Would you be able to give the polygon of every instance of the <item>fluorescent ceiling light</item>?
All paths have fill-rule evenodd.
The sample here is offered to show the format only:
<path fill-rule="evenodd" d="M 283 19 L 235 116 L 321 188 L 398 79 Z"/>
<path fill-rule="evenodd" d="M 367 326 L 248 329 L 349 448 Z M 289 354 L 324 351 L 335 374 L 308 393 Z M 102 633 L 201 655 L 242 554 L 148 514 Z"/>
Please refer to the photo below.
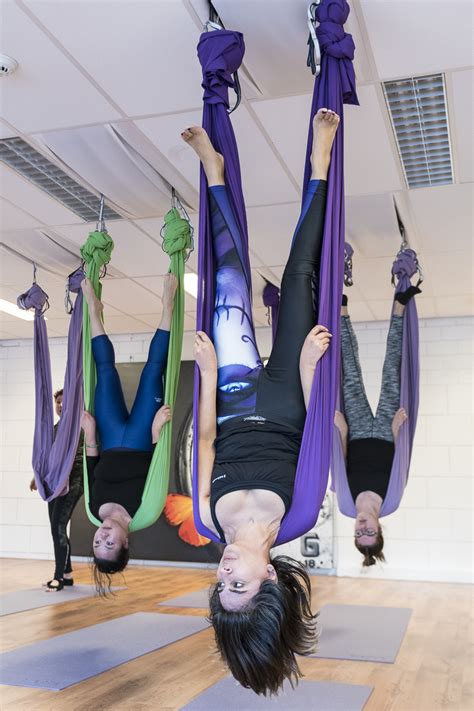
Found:
<path fill-rule="evenodd" d="M 184 273 L 184 290 L 193 297 L 197 300 L 198 290 L 198 278 L 197 274 L 193 273 Z"/>
<path fill-rule="evenodd" d="M 82 186 L 28 143 L 17 137 L 0 140 L 0 160 L 4 161 L 11 168 L 87 222 L 97 221 L 98 216 L 99 202 L 98 197 Z M 120 215 L 111 208 L 105 204 L 103 218 L 107 220 L 122 219 Z"/>
<path fill-rule="evenodd" d="M 444 77 L 442 73 L 414 78 L 408 78 L 384 83 L 383 87 L 400 158 L 408 187 L 415 188 L 453 183 L 453 173 Z"/>
<path fill-rule="evenodd" d="M 26 311 L 21 309 L 15 304 L 4 299 L 0 299 L 0 311 L 2 311 L 18 318 L 28 321 L 34 321 L 34 313 L 30 311 Z"/>

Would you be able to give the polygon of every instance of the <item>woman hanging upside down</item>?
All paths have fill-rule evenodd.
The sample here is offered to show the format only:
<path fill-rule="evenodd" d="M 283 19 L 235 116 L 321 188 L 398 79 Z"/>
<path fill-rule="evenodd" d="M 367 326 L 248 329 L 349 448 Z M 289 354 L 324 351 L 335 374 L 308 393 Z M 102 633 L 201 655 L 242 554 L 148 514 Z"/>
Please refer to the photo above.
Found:
<path fill-rule="evenodd" d="M 335 423 L 340 433 L 343 451 L 346 462 L 347 479 L 357 512 L 354 535 L 355 546 L 364 555 L 363 566 L 370 566 L 385 559 L 383 552 L 384 540 L 379 515 L 389 484 L 396 442 L 400 428 L 407 419 L 406 410 L 400 407 L 400 384 L 404 309 L 409 300 L 421 290 L 412 285 L 407 291 L 396 294 L 393 315 L 389 331 L 383 371 L 381 392 L 376 414 L 374 417 L 366 395 L 359 358 L 357 339 L 352 327 L 347 306 L 347 297 L 343 296 L 341 311 L 341 335 L 344 407 L 347 421 L 342 412 L 336 411 Z"/>
<path fill-rule="evenodd" d="M 140 505 L 154 447 L 165 423 L 171 420 L 172 414 L 169 406 L 163 404 L 163 375 L 166 367 L 171 323 L 177 280 L 173 274 L 167 274 L 164 278 L 163 297 L 163 311 L 160 324 L 151 342 L 147 361 L 143 369 L 134 403 L 130 413 L 126 406 L 118 373 L 115 366 L 114 348 L 104 329 L 102 318 L 103 305 L 95 295 L 91 282 L 86 278 L 81 284 L 89 308 L 93 354 L 97 371 L 97 382 L 95 392 L 95 418 L 88 412 L 83 413 L 82 424 L 85 436 L 91 513 L 103 522 L 94 535 L 93 544 L 94 576 L 98 592 L 103 593 L 110 588 L 111 575 L 124 569 L 129 561 L 129 524 Z"/>
<path fill-rule="evenodd" d="M 211 597 L 210 616 L 219 650 L 237 681 L 258 693 L 276 693 L 286 677 L 295 683 L 301 675 L 295 655 L 311 653 L 316 641 L 316 618 L 310 608 L 310 579 L 302 565 L 284 556 L 270 557 L 270 550 L 274 544 L 283 518 L 291 504 L 300 447 L 315 367 L 330 345 L 331 333 L 316 322 L 311 275 L 319 273 L 326 200 L 326 182 L 332 145 L 340 117 L 323 108 L 315 115 L 311 178 L 282 282 L 279 322 L 271 357 L 264 369 L 256 345 L 251 306 L 250 287 L 239 255 L 242 242 L 225 185 L 223 157 L 215 151 L 205 131 L 197 126 L 184 131 L 182 137 L 197 153 L 203 165 L 209 187 L 216 279 L 212 342 L 203 331 L 196 334 L 195 356 L 201 372 L 199 452 L 199 497 L 201 518 L 226 546 L 217 571 L 217 583 Z"/>

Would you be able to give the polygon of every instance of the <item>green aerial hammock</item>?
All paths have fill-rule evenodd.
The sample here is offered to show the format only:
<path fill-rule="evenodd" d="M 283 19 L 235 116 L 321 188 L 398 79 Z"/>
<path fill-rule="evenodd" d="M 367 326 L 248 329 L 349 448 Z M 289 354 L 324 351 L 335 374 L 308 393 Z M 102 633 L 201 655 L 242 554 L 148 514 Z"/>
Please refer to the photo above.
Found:
<path fill-rule="evenodd" d="M 163 234 L 163 249 L 170 257 L 170 272 L 176 276 L 178 284 L 174 302 L 165 380 L 165 391 L 164 402 L 174 408 L 179 378 L 183 336 L 184 318 L 184 264 L 188 253 L 192 246 L 192 233 L 190 223 L 181 216 L 177 208 L 173 207 L 165 216 Z M 164 425 L 154 451 L 143 492 L 141 503 L 129 526 L 129 531 L 134 532 L 151 526 L 159 517 L 164 507 L 168 491 L 172 433 L 172 421 Z M 92 284 L 98 298 L 101 299 L 102 287 L 100 280 L 100 271 L 110 260 L 114 244 L 111 238 L 106 231 L 96 231 L 91 233 L 81 249 L 81 254 L 86 266 L 86 274 Z M 96 371 L 92 353 L 89 314 L 86 300 L 84 300 L 83 311 L 83 362 L 84 384 L 84 405 L 86 410 L 93 413 L 96 378 Z M 90 512 L 89 499 L 89 487 L 85 449 L 84 451 L 84 494 L 86 510 L 89 520 L 100 528 L 101 522 Z"/>

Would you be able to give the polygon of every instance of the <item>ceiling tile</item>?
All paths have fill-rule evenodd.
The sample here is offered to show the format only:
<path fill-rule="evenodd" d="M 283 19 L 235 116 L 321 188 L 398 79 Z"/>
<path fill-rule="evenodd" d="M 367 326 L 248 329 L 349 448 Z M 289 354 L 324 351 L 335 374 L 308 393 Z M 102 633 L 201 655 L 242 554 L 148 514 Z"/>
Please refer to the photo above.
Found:
<path fill-rule="evenodd" d="M 0 223 L 2 231 L 18 230 L 32 228 L 41 226 L 41 223 L 31 215 L 4 199 L 0 198 Z"/>
<path fill-rule="evenodd" d="M 471 294 L 468 296 L 444 296 L 435 298 L 437 313 L 440 317 L 457 316 L 467 316 L 474 315 L 474 300 Z"/>
<path fill-rule="evenodd" d="M 349 305 L 349 311 L 352 322 L 370 321 L 374 320 L 374 315 L 371 310 L 369 306 L 366 302 L 362 301 L 353 301 L 351 297 Z M 388 309 L 383 311 L 384 314 L 380 320 L 386 320 L 387 316 L 389 312 Z"/>
<path fill-rule="evenodd" d="M 112 279 L 107 281 L 102 293 L 102 298 L 105 303 L 109 303 L 125 314 L 133 316 L 142 313 L 156 313 L 161 311 L 161 301 L 159 297 L 151 293 L 144 288 L 129 279 Z"/>
<path fill-rule="evenodd" d="M 8 0 L 2 3 L 2 19 L 4 27 L 8 27 L 8 31 L 2 34 L 2 52 L 14 57 L 19 62 L 19 68 L 2 86 L 2 113 L 4 118 L 24 132 L 28 132 L 116 119 L 119 115 L 108 102 L 21 8 Z M 78 9 L 82 7 L 83 20 L 89 27 L 89 32 L 80 33 L 70 14 L 72 3 L 59 2 L 47 3 L 53 15 L 63 10 L 63 18 L 86 51 L 103 62 L 106 55 L 100 42 L 101 51 L 91 51 L 90 30 L 95 24 L 90 22 L 91 14 L 84 11 L 84 3 L 77 3 Z M 114 9 L 114 4 L 104 3 L 100 4 L 94 3 L 93 15 L 100 6 Z M 88 41 L 84 43 L 84 37 L 88 37 Z"/>
<path fill-rule="evenodd" d="M 457 159 L 454 167 L 456 179 L 460 182 L 468 182 L 474 180 L 474 168 L 473 123 L 472 118 L 474 75 L 473 69 L 464 71 L 454 72 L 448 78 L 452 88 L 453 106 L 448 106 L 451 129 L 455 134 L 456 139 Z"/>
<path fill-rule="evenodd" d="M 181 2 L 153 2 L 138 0 L 131 2 L 100 2 L 83 0 L 51 1 L 26 0 L 26 4 L 63 45 L 129 116 L 175 111 L 199 106 L 202 96 L 200 67 L 196 55 L 199 31 Z"/>
<path fill-rule="evenodd" d="M 249 233 L 249 240 L 252 251 L 260 258 L 263 264 L 281 264 L 286 263 L 290 250 L 292 237 L 296 226 L 300 209 L 300 203 L 292 203 L 279 205 L 248 208 L 247 214 Z"/>
<path fill-rule="evenodd" d="M 404 77 L 429 72 L 438 72 L 442 67 L 449 68 L 469 66 L 472 62 L 472 19 L 470 3 L 463 0 L 454 0 L 433 3 L 426 0 L 412 0 L 408 3 L 397 0 L 360 0 L 362 11 L 379 75 L 383 79 Z"/>
<path fill-rule="evenodd" d="M 472 219 L 473 189 L 472 183 L 445 186 L 424 188 L 409 191 L 409 198 L 414 219 L 416 224 L 423 248 L 420 252 L 420 256 L 423 261 L 423 255 L 459 251 L 464 251 L 466 255 L 472 253 Z"/>
<path fill-rule="evenodd" d="M 6 123 L 0 119 L 0 139 L 3 139 L 17 136 L 18 135 L 18 131 L 12 128 Z"/>
<path fill-rule="evenodd" d="M 386 256 L 394 258 L 400 246 L 401 238 L 397 221 L 393 198 L 391 194 L 367 195 L 366 196 L 348 197 L 346 201 L 346 239 L 359 254 L 369 258 Z"/>

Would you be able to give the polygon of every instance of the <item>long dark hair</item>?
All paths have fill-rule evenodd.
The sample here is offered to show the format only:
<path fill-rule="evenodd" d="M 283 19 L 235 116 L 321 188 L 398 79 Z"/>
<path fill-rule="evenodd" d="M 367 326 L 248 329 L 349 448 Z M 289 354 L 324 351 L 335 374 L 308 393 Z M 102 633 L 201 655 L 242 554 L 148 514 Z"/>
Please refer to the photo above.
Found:
<path fill-rule="evenodd" d="M 378 532 L 374 543 L 369 546 L 360 545 L 357 539 L 355 537 L 354 541 L 356 548 L 361 552 L 364 557 L 362 565 L 364 567 L 368 567 L 376 564 L 377 560 L 381 562 L 385 562 L 385 557 L 383 552 L 384 542 L 384 538 L 382 532 L 382 528 L 379 524 Z"/>
<path fill-rule="evenodd" d="M 302 564 L 285 556 L 277 556 L 271 561 L 277 573 L 278 581 L 265 580 L 256 594 L 245 609 L 234 611 L 225 610 L 221 604 L 217 584 L 211 595 L 209 621 L 214 629 L 216 643 L 221 656 L 238 682 L 246 688 L 250 688 L 257 694 L 277 693 L 286 678 L 294 687 L 302 675 L 297 663 L 296 654 L 307 655 L 313 652 L 317 641 L 316 626 L 317 615 L 313 615 L 310 605 L 311 599 L 311 585 L 309 576 Z"/>
<path fill-rule="evenodd" d="M 130 556 L 128 548 L 122 547 L 116 559 L 114 560 L 101 559 L 93 555 L 93 563 L 92 567 L 94 583 L 98 594 L 102 597 L 108 597 L 111 593 L 112 575 L 116 573 L 121 572 L 126 568 Z"/>

